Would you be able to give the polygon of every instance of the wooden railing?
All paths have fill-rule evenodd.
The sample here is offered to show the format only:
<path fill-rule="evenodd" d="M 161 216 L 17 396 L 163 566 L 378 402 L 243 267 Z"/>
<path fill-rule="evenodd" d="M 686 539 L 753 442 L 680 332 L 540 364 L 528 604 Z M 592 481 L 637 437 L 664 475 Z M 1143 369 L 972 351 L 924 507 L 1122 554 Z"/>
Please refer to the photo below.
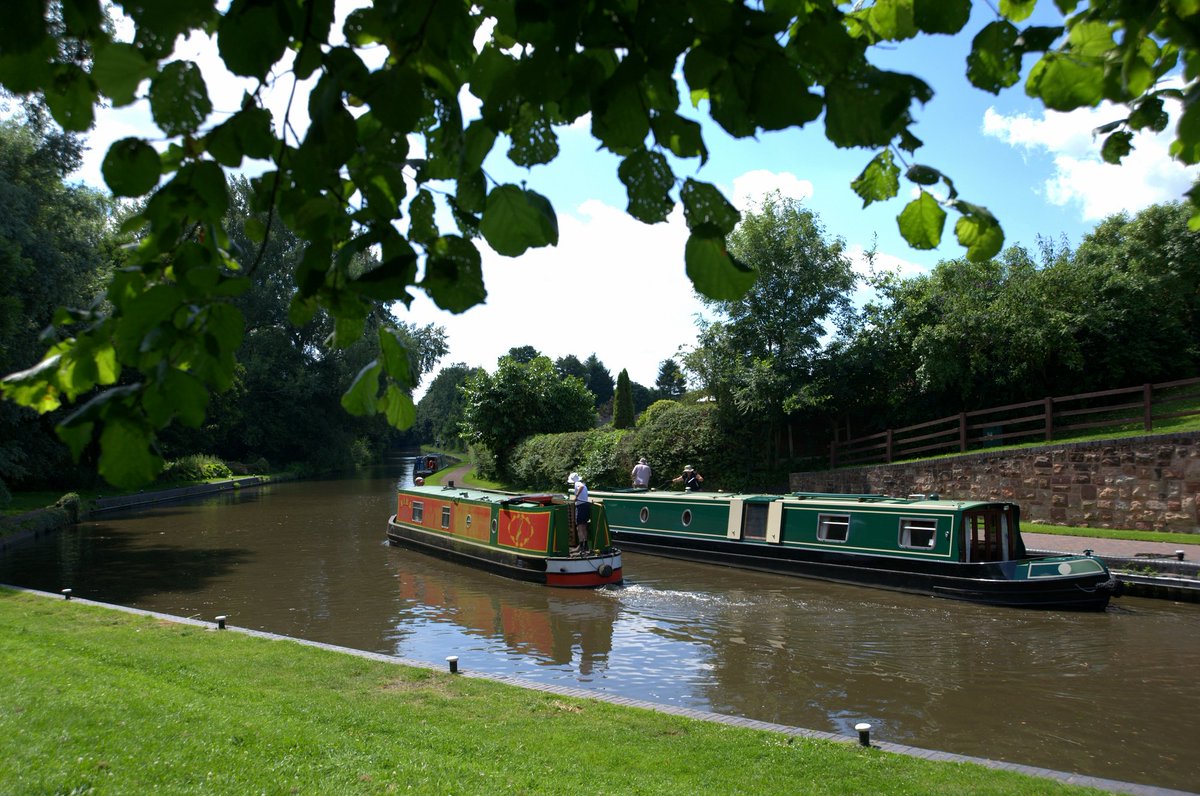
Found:
<path fill-rule="evenodd" d="M 893 462 L 897 460 L 975 450 L 1021 442 L 1046 441 L 1076 436 L 1089 429 L 1108 428 L 1123 430 L 1140 425 L 1145 432 L 1151 432 L 1156 421 L 1200 415 L 1200 389 L 1200 377 L 1169 382 L 1044 399 L 966 412 L 914 425 L 843 441 L 835 439 L 830 445 L 830 467 Z"/>

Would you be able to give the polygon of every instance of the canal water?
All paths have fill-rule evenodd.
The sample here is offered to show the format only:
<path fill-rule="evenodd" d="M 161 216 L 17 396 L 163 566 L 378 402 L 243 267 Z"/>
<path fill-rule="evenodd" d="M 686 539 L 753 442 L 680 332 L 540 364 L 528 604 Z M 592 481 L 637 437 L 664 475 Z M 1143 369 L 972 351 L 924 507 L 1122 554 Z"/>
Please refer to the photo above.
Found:
<path fill-rule="evenodd" d="M 69 587 L 80 597 L 208 620 L 223 614 L 235 625 L 444 665 L 446 655 L 459 655 L 459 667 L 853 736 L 855 722 L 869 721 L 878 740 L 1184 790 L 1200 790 L 1200 605 L 1122 597 L 1105 613 L 1083 614 L 1000 609 L 626 553 L 624 586 L 591 591 L 562 590 L 515 582 L 385 543 L 385 523 L 394 506 L 393 486 L 411 479 L 411 460 L 393 467 L 339 480 L 292 482 L 101 519 L 0 555 L 0 582 L 51 591 Z"/>

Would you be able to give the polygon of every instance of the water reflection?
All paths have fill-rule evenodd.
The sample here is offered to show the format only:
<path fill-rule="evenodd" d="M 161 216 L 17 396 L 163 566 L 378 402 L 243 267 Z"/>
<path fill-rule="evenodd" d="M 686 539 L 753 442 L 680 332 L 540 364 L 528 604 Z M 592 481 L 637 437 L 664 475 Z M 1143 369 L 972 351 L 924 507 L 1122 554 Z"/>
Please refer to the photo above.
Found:
<path fill-rule="evenodd" d="M 590 591 L 556 590 L 506 579 L 385 543 L 385 522 L 394 505 L 393 484 L 412 476 L 409 465 L 339 480 L 290 483 L 98 521 L 0 556 L 0 581 L 52 591 L 69 586 L 80 596 L 186 616 L 228 615 L 232 624 L 442 664 L 446 655 L 459 655 L 461 667 L 848 734 L 857 721 L 870 720 L 879 739 L 1175 788 L 1193 788 L 1200 769 L 1193 752 L 1200 727 L 1200 686 L 1193 674 L 1200 651 L 1200 606 L 1122 598 L 1107 613 L 1079 614 L 1000 609 L 627 554 L 625 587 Z"/>

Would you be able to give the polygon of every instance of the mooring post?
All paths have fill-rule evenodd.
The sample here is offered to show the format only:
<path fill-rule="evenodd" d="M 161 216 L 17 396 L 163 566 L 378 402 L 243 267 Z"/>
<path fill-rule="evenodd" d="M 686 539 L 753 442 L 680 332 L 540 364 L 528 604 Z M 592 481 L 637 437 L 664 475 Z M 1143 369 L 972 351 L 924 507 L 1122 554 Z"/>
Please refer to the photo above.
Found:
<path fill-rule="evenodd" d="M 870 732 L 872 725 L 864 722 L 856 724 L 855 728 L 859 736 L 859 742 L 862 747 L 870 747 Z"/>

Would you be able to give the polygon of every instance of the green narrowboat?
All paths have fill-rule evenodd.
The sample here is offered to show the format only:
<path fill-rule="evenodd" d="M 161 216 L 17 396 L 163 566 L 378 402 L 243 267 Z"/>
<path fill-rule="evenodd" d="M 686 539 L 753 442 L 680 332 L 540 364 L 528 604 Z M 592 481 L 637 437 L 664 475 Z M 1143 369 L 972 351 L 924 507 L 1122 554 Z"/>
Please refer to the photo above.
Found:
<path fill-rule="evenodd" d="M 622 582 L 621 552 L 613 547 L 603 506 L 592 504 L 587 553 L 570 555 L 574 503 L 561 495 L 535 494 L 521 495 L 457 487 L 449 485 L 399 487 L 395 512 L 387 523 L 387 536 L 390 544 L 410 547 L 521 580 L 563 587 L 595 587 Z"/>
<path fill-rule="evenodd" d="M 1103 610 L 1121 586 L 1099 559 L 1085 555 L 1028 556 L 1020 533 L 1018 505 L 1007 502 L 941 500 L 934 496 L 896 498 L 879 495 L 800 493 L 781 495 L 643 491 L 591 492 L 592 501 L 603 503 L 614 540 L 627 550 L 764 571 L 923 594 L 984 604 L 1058 609 Z"/>

